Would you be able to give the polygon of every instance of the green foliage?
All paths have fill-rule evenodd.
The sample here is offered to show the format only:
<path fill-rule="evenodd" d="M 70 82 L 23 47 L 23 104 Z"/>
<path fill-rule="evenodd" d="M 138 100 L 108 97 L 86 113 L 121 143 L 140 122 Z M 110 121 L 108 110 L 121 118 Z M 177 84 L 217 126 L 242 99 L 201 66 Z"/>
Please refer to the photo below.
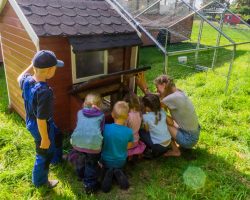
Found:
<path fill-rule="evenodd" d="M 241 15 L 241 18 L 245 21 L 246 21 L 250 20 L 250 15 Z"/>
<path fill-rule="evenodd" d="M 241 6 L 233 7 L 230 9 L 235 13 L 243 15 L 250 15 L 250 7 L 246 5 L 245 6 Z"/>

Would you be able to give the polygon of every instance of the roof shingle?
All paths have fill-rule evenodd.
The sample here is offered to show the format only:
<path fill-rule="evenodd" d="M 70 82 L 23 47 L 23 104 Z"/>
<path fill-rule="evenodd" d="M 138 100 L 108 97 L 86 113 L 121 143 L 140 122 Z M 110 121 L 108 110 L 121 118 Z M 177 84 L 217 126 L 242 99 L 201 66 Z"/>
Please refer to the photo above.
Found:
<path fill-rule="evenodd" d="M 91 50 L 99 50 L 111 48 L 120 47 L 132 46 L 136 44 L 141 44 L 141 41 L 136 34 L 129 34 L 125 35 L 109 35 L 99 36 L 79 37 L 70 37 L 69 40 L 71 45 L 72 45 L 74 53 Z"/>
<path fill-rule="evenodd" d="M 67 36 L 84 35 L 118 34 L 127 34 L 134 33 L 135 35 L 135 30 L 129 25 L 127 21 L 120 16 L 106 1 L 102 0 L 33 0 L 17 0 L 17 2 L 38 36 L 48 36 L 63 35 Z"/>

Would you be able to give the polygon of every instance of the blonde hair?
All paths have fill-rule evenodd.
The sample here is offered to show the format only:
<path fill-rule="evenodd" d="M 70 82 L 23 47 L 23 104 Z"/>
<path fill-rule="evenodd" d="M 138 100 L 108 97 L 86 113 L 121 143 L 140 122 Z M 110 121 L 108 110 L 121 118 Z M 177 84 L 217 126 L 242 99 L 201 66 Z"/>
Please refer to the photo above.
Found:
<path fill-rule="evenodd" d="M 157 77 L 154 81 L 155 84 L 161 84 L 165 83 L 172 87 L 176 85 L 175 84 L 172 78 L 166 75 L 161 75 Z"/>
<path fill-rule="evenodd" d="M 124 101 L 120 101 L 116 102 L 113 108 L 112 114 L 113 112 L 113 117 L 116 119 L 120 118 L 127 119 L 129 111 L 129 108 L 128 103 L 127 103 Z"/>
<path fill-rule="evenodd" d="M 85 96 L 84 106 L 91 107 L 94 105 L 98 106 L 99 107 L 101 106 L 102 100 L 100 95 L 96 93 L 90 93 L 88 94 L 87 94 L 86 98 Z"/>
<path fill-rule="evenodd" d="M 167 94 L 171 93 L 172 88 L 176 86 L 175 85 L 174 80 L 170 77 L 166 75 L 161 75 L 157 77 L 154 81 L 154 82 L 156 85 L 160 85 L 165 83 L 166 87 L 165 88 L 166 95 Z"/>

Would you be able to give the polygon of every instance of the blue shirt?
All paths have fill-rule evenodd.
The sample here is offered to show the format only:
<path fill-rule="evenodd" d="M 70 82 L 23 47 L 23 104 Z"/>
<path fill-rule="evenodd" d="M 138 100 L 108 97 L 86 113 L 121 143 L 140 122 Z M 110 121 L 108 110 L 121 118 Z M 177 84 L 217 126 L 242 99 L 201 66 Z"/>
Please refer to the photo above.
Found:
<path fill-rule="evenodd" d="M 145 114 L 143 114 L 143 122 L 147 124 L 148 124 L 149 128 L 150 136 L 153 143 L 154 144 L 160 144 L 165 142 L 171 139 L 171 136 L 168 130 L 168 128 L 166 122 L 166 113 L 162 110 L 160 111 L 161 115 L 161 120 L 156 124 L 155 125 L 155 120 L 156 116 L 154 112 L 149 112 Z"/>
<path fill-rule="evenodd" d="M 103 137 L 102 134 L 102 125 L 104 118 L 104 114 L 98 110 L 91 108 L 84 108 L 83 110 L 79 110 L 77 114 L 77 125 L 74 131 L 71 136 L 71 143 L 74 147 L 92 150 L 100 151 L 101 149 Z"/>
<path fill-rule="evenodd" d="M 40 82 L 41 87 L 40 87 L 35 91 L 34 98 L 32 103 L 33 105 L 31 115 L 33 116 L 29 116 L 27 117 L 42 119 L 47 120 L 51 118 L 53 118 L 53 99 L 54 101 L 53 92 L 51 88 L 50 88 L 46 82 Z M 22 91 L 23 90 L 24 92 L 25 89 L 30 91 L 36 86 L 34 85 L 39 83 L 35 81 L 29 73 L 25 73 L 20 80 L 19 85 Z M 26 109 L 26 114 L 30 114 L 29 113 Z"/>
<path fill-rule="evenodd" d="M 106 168 L 121 168 L 125 165 L 127 156 L 127 146 L 129 142 L 133 142 L 133 133 L 132 129 L 122 125 L 119 125 L 114 123 L 112 124 L 107 124 L 105 125 L 103 137 L 104 137 L 104 143 L 102 151 L 102 159 Z"/>

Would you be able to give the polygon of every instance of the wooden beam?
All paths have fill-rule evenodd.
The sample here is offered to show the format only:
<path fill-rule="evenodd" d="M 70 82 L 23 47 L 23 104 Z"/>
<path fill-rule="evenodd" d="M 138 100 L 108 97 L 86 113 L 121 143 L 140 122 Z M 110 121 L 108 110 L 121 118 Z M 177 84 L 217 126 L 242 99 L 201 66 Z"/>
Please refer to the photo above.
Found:
<path fill-rule="evenodd" d="M 137 74 L 143 71 L 145 71 L 149 69 L 151 69 L 151 67 L 141 67 L 141 68 L 126 70 L 113 73 L 105 75 L 100 76 L 96 78 L 94 78 L 88 81 L 78 84 L 73 85 L 71 92 L 73 94 L 77 93 L 86 89 L 90 89 L 89 86 L 92 85 L 100 85 L 100 87 L 104 85 L 99 84 L 100 81 L 100 83 L 106 80 L 107 81 L 112 80 L 116 82 L 118 82 L 115 80 L 121 80 L 122 78 L 122 76 L 126 78 L 129 78 L 136 75 Z M 120 81 L 119 82 L 120 84 Z"/>

